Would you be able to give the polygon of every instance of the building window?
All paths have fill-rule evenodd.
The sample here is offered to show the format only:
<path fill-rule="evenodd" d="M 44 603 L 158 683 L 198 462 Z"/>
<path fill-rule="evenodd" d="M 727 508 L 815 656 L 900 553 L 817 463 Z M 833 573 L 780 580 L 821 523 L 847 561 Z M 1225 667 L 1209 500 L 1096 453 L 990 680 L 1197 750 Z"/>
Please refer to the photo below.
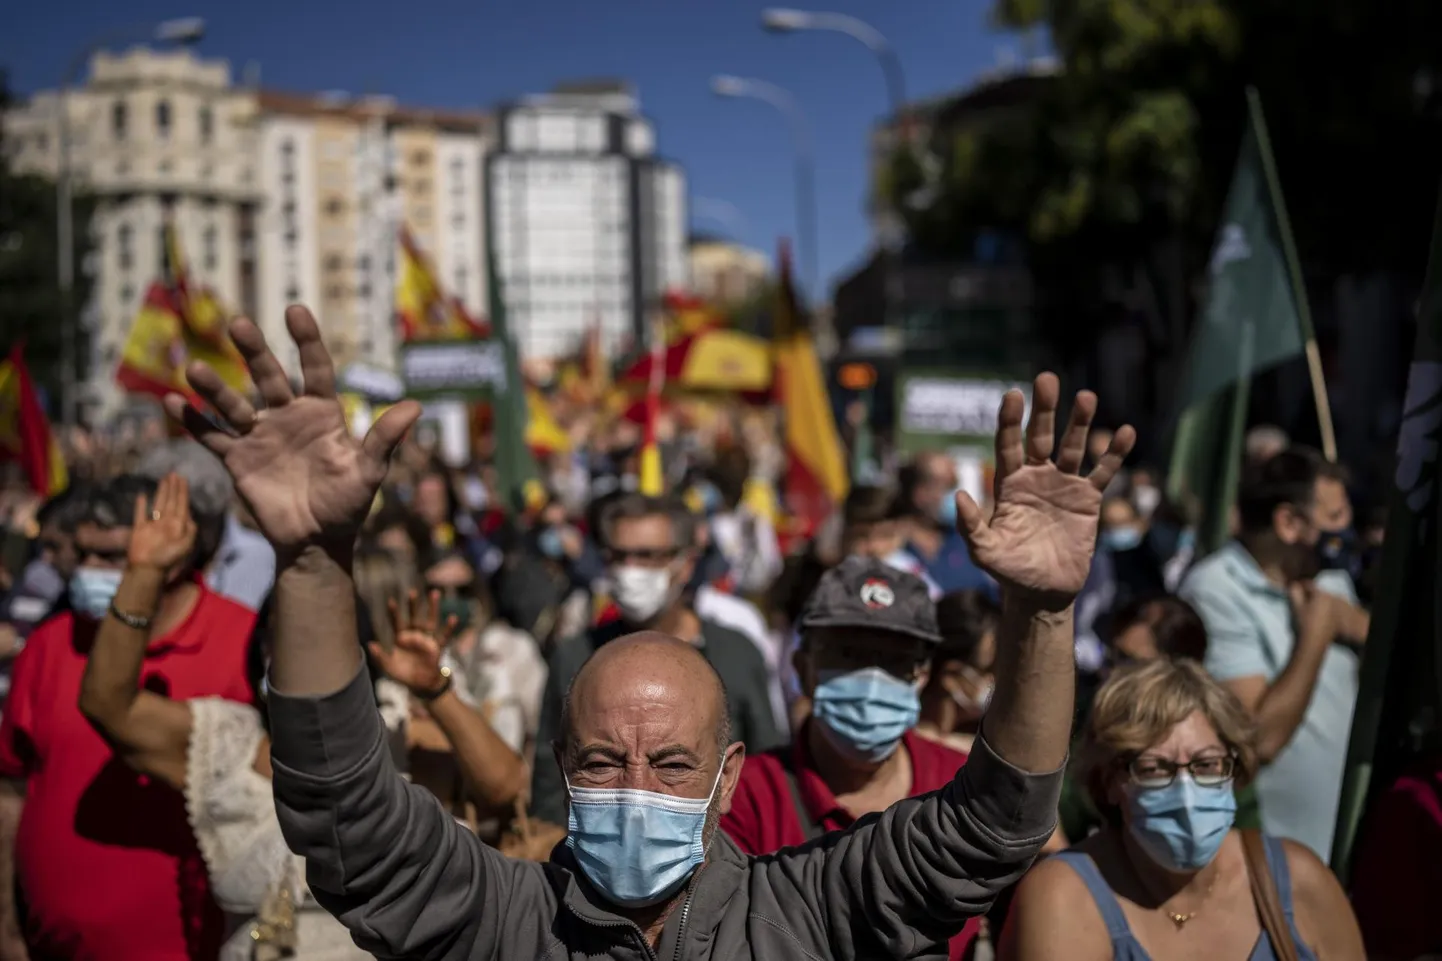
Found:
<path fill-rule="evenodd" d="M 326 297 L 328 300 L 335 301 L 344 299 L 345 291 L 343 285 L 330 285 L 326 291 Z"/>
<path fill-rule="evenodd" d="M 218 261 L 217 245 L 218 237 L 215 226 L 208 226 L 203 233 L 203 261 L 206 271 L 215 271 Z"/>
<path fill-rule="evenodd" d="M 158 136 L 162 139 L 168 139 L 171 131 L 171 108 L 168 100 L 161 100 L 156 104 L 155 113 L 155 123 Z"/>
<path fill-rule="evenodd" d="M 126 140 L 128 115 L 127 106 L 123 101 L 118 101 L 113 104 L 111 114 L 112 132 L 115 140 L 122 141 Z"/>
<path fill-rule="evenodd" d="M 344 258 L 338 254 L 331 254 L 326 257 L 325 264 L 327 272 L 338 272 L 344 268 Z"/>
<path fill-rule="evenodd" d="M 415 194 L 425 194 L 430 192 L 431 188 L 431 181 L 427 178 L 419 178 L 412 182 L 412 189 Z"/>
<path fill-rule="evenodd" d="M 40 132 L 35 137 L 35 146 L 38 151 L 43 152 L 48 149 L 48 138 L 45 132 Z"/>
<path fill-rule="evenodd" d="M 122 305 L 128 311 L 135 295 L 135 291 L 134 287 L 130 285 L 126 285 L 121 290 L 120 294 Z"/>
<path fill-rule="evenodd" d="M 202 106 L 199 111 L 198 119 L 199 133 L 200 141 L 204 144 L 209 144 L 213 136 L 213 114 L 210 106 Z"/>
<path fill-rule="evenodd" d="M 285 231 L 284 235 L 284 239 L 287 246 L 292 247 L 296 245 L 298 238 L 298 232 L 293 228 Z"/>
<path fill-rule="evenodd" d="M 337 197 L 331 197 L 326 203 L 325 210 L 328 215 L 333 217 L 341 215 L 345 209 L 345 205 L 343 200 Z"/>
<path fill-rule="evenodd" d="M 358 259 L 358 268 L 362 273 L 371 271 L 371 257 L 367 254 L 362 254 Z"/>
<path fill-rule="evenodd" d="M 156 237 L 157 241 L 158 263 L 158 269 L 162 276 L 169 276 L 168 272 L 169 262 L 167 236 L 167 230 L 165 226 L 161 226 L 157 231 Z"/>
<path fill-rule="evenodd" d="M 300 292 L 296 283 L 292 280 L 286 289 L 285 296 L 288 303 L 297 303 L 300 299 Z"/>
<path fill-rule="evenodd" d="M 120 270 L 129 270 L 133 264 L 133 253 L 131 247 L 133 235 L 130 225 L 123 223 L 117 228 L 117 257 Z"/>
<path fill-rule="evenodd" d="M 411 161 L 414 166 L 423 166 L 429 164 L 430 160 L 430 155 L 428 151 L 421 149 L 417 149 L 411 155 Z"/>

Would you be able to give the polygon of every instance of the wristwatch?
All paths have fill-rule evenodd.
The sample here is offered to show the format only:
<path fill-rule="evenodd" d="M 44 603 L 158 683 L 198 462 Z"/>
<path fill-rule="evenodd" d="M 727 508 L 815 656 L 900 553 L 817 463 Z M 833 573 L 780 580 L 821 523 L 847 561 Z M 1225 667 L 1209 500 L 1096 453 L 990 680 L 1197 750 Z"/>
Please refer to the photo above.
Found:
<path fill-rule="evenodd" d="M 109 613 L 120 622 L 131 629 L 140 630 L 148 630 L 151 626 L 153 617 L 137 615 L 120 610 L 112 601 L 109 607 Z"/>
<path fill-rule="evenodd" d="M 418 699 L 425 702 L 432 702 L 446 693 L 451 689 L 453 681 L 451 667 L 443 665 L 438 669 L 442 677 L 442 682 L 439 687 L 431 691 L 423 692 L 413 692 Z"/>

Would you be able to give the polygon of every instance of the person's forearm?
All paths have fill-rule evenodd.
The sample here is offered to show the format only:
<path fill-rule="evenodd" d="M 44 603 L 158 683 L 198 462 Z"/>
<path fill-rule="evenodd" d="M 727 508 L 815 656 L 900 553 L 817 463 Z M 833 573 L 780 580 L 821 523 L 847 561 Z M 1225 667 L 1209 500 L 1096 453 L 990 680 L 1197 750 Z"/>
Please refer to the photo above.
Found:
<path fill-rule="evenodd" d="M 23 961 L 27 956 L 20 931 L 15 902 L 14 843 L 24 803 L 23 794 L 16 784 L 0 779 L 0 958 L 4 961 Z"/>
<path fill-rule="evenodd" d="M 1075 685 L 1073 607 L 1055 613 L 1006 596 L 997 637 L 995 673 L 997 684 L 982 726 L 982 736 L 997 755 L 1025 772 L 1046 773 L 1060 768 L 1066 759 L 1071 730 Z"/>
<path fill-rule="evenodd" d="M 149 629 L 131 627 L 108 613 L 101 620 L 94 645 L 87 659 L 82 681 L 79 708 L 85 716 L 103 727 L 108 735 L 121 736 L 127 714 L 138 697 L 140 675 L 149 638 Z M 164 571 L 135 565 L 125 572 L 113 601 L 114 607 L 125 614 L 148 619 L 156 615 L 165 581 Z"/>
<path fill-rule="evenodd" d="M 1261 763 L 1269 763 L 1285 748 L 1302 722 L 1311 700 L 1324 658 L 1331 641 L 1331 625 L 1302 626 L 1289 663 L 1266 690 L 1256 708 L 1255 715 L 1258 730 L 1257 747 Z"/>
<path fill-rule="evenodd" d="M 321 697 L 344 689 L 354 678 L 362 663 L 356 623 L 356 596 L 350 570 L 350 553 L 329 552 L 317 547 L 308 547 L 295 557 L 278 558 L 278 572 L 275 594 L 274 647 L 270 669 L 270 682 L 276 689 L 294 697 Z"/>
<path fill-rule="evenodd" d="M 1359 606 L 1348 604 L 1340 616 L 1337 633 L 1346 640 L 1360 643 L 1366 640 L 1370 627 L 1370 616 L 1368 612 Z"/>
<path fill-rule="evenodd" d="M 461 700 L 452 689 L 428 704 L 429 713 L 450 742 L 469 796 L 479 806 L 489 811 L 507 810 L 525 790 L 529 781 L 529 773 L 523 759 L 498 736 L 486 718 Z"/>

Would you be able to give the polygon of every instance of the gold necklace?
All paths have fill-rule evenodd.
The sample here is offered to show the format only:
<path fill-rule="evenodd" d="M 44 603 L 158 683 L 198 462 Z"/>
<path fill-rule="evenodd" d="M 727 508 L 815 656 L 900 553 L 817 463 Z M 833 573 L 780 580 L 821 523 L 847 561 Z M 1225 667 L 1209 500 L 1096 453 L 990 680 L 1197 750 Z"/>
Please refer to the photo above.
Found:
<path fill-rule="evenodd" d="M 1187 913 L 1179 913 L 1163 908 L 1164 911 L 1177 928 L 1180 931 L 1185 924 L 1196 916 L 1198 912 L 1197 909 Z M 1216 883 L 1216 876 L 1215 872 L 1211 880 L 1200 900 L 1204 902 L 1210 895 Z"/>

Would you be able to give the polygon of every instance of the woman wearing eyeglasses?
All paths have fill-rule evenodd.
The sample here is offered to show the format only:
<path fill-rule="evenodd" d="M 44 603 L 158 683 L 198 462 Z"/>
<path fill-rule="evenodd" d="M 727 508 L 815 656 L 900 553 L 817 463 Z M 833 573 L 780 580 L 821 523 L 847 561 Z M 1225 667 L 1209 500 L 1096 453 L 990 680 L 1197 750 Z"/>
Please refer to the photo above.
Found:
<path fill-rule="evenodd" d="M 1106 826 L 1076 846 L 1037 865 L 1021 883 L 1003 935 L 1000 956 L 1008 961 L 1057 958 L 1134 961 L 1204 958 L 1210 961 L 1363 961 L 1364 951 L 1356 920 L 1336 879 L 1317 857 L 1301 845 L 1234 828 L 1235 790 L 1255 773 L 1254 729 L 1243 707 L 1194 661 L 1162 659 L 1116 672 L 1097 693 L 1077 759 L 1080 774 Z"/>

